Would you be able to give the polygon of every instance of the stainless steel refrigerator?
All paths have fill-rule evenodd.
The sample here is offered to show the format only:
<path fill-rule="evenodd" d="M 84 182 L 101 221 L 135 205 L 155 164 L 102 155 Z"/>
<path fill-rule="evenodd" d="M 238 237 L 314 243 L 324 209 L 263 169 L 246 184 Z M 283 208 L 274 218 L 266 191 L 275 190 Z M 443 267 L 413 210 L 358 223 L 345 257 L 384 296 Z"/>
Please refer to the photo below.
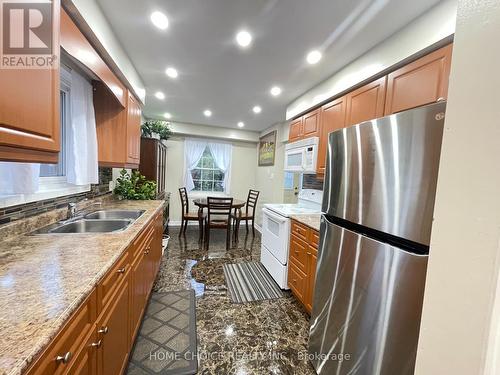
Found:
<path fill-rule="evenodd" d="M 443 128 L 445 103 L 441 102 L 360 124 L 330 133 L 323 196 L 320 239 L 309 343 L 309 355 L 318 374 L 400 375 L 413 374 L 420 323 Z"/>

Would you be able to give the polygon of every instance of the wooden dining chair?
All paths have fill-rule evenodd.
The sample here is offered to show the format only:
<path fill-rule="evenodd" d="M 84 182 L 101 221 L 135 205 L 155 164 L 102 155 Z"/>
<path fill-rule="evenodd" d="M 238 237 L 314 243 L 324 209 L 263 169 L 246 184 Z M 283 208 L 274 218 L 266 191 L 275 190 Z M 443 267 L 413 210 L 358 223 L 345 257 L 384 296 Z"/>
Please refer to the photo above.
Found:
<path fill-rule="evenodd" d="M 181 187 L 183 188 L 179 188 L 179 193 L 181 201 L 182 211 L 181 227 L 178 235 L 185 234 L 187 227 L 189 221 L 198 221 L 199 225 L 199 231 L 200 239 L 204 238 L 203 237 L 203 222 L 205 215 L 199 211 L 197 212 L 189 212 L 189 201 L 186 187 Z"/>
<path fill-rule="evenodd" d="M 231 213 L 233 201 L 233 198 L 221 197 L 208 197 L 207 200 L 208 213 L 205 219 L 205 234 L 206 246 L 208 250 L 210 239 L 210 229 L 215 228 L 226 229 L 227 232 L 226 237 L 226 249 L 228 249 L 230 245 L 231 219 Z"/>
<path fill-rule="evenodd" d="M 248 223 L 250 219 L 252 222 L 252 234 L 255 235 L 255 211 L 260 191 L 250 189 L 248 195 L 244 213 L 240 210 L 234 210 L 234 212 L 231 216 L 234 221 L 235 230 L 235 236 L 238 236 L 240 221 L 244 220 L 246 224 L 246 231 L 248 232 L 249 228 Z"/>

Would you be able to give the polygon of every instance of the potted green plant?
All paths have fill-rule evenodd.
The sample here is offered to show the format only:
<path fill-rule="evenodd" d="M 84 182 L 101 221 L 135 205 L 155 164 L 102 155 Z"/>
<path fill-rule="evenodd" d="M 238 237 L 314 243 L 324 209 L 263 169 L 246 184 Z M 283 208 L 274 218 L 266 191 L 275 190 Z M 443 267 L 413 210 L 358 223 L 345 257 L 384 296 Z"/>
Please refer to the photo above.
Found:
<path fill-rule="evenodd" d="M 164 140 L 168 140 L 171 136 L 172 132 L 170 128 L 170 124 L 168 122 L 160 120 L 146 120 L 141 126 L 142 136 L 146 138 L 152 138 Z"/>
<path fill-rule="evenodd" d="M 156 183 L 152 181 L 148 181 L 145 176 L 141 175 L 139 171 L 133 171 L 130 175 L 124 168 L 120 173 L 120 177 L 118 177 L 116 186 L 113 191 L 114 194 L 118 196 L 119 199 L 138 200 L 151 200 L 156 198 Z"/>

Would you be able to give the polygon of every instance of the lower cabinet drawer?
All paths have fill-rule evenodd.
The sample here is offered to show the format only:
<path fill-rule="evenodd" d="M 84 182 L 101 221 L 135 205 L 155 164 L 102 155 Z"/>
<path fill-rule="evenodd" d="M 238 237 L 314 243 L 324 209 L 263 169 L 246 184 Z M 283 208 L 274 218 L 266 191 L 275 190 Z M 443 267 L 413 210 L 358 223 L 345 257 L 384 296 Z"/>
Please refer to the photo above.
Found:
<path fill-rule="evenodd" d="M 128 251 L 126 251 L 99 283 L 97 287 L 98 313 L 100 313 L 104 307 L 108 304 L 111 297 L 113 293 L 117 287 L 124 278 L 126 274 L 129 270 L 130 264 Z"/>
<path fill-rule="evenodd" d="M 64 374 L 76 363 L 76 356 L 82 349 L 87 342 L 89 333 L 94 329 L 96 317 L 96 292 L 95 289 L 86 300 L 70 318 L 61 331 L 31 368 L 27 374 L 45 375 Z"/>
<path fill-rule="evenodd" d="M 304 241 L 298 237 L 292 234 L 290 238 L 290 260 L 294 262 L 295 264 L 301 271 L 306 272 L 307 270 L 307 260 L 308 244 Z"/>
<path fill-rule="evenodd" d="M 288 266 L 288 286 L 299 300 L 303 302 L 305 297 L 306 287 L 307 282 L 305 273 L 304 273 L 291 261 Z"/>

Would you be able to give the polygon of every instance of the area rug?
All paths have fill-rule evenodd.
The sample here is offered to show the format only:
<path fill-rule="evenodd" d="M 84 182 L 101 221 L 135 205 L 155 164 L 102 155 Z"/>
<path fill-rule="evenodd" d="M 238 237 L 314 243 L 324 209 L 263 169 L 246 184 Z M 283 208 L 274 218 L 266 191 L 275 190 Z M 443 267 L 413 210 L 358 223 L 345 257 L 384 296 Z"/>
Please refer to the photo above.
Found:
<path fill-rule="evenodd" d="M 197 348 L 195 302 L 195 295 L 193 290 L 184 290 L 180 291 L 153 293 L 147 307 L 139 333 L 136 339 L 130 358 L 129 366 L 127 370 L 127 375 L 151 374 L 174 375 L 188 375 L 197 373 Z"/>
<path fill-rule="evenodd" d="M 237 303 L 244 303 L 263 300 L 279 298 L 283 297 L 283 292 L 269 274 L 261 263 L 257 262 L 242 262 L 244 263 L 228 264 L 223 265 L 223 269 L 226 282 L 232 302 Z"/>

